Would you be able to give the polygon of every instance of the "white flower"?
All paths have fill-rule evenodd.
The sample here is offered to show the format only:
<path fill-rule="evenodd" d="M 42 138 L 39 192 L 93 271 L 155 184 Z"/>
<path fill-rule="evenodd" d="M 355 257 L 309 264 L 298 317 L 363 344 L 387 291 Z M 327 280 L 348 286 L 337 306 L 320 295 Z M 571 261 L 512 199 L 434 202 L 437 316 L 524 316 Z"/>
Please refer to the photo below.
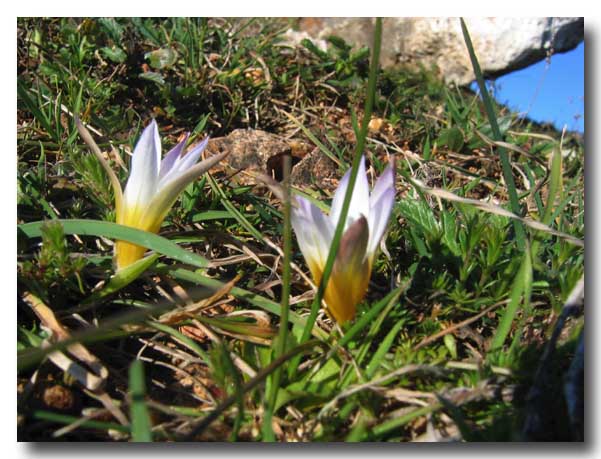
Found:
<path fill-rule="evenodd" d="M 395 199 L 394 178 L 394 163 L 392 162 L 378 179 L 370 195 L 364 157 L 362 157 L 340 245 L 324 297 L 328 313 L 340 324 L 354 318 L 357 304 L 365 297 L 375 255 L 386 230 Z M 320 282 L 334 233 L 341 211 L 350 176 L 350 169 L 342 179 L 334 195 L 329 216 L 324 215 L 320 209 L 304 198 L 296 196 L 298 206 L 293 208 L 291 221 L 302 253 L 307 263 L 316 284 Z"/>
<path fill-rule="evenodd" d="M 208 137 L 184 154 L 184 150 L 189 134 L 161 159 L 161 142 L 156 122 L 153 120 L 144 130 L 134 150 L 131 161 L 130 174 L 124 191 L 122 193 L 118 182 L 112 184 L 120 189 L 115 189 L 116 203 L 117 223 L 151 232 L 157 233 L 164 219 L 182 191 L 192 182 L 227 155 L 227 152 L 196 163 L 208 142 Z M 146 248 L 124 241 L 117 241 L 115 245 L 115 254 L 117 269 L 121 269 L 143 257 Z"/>

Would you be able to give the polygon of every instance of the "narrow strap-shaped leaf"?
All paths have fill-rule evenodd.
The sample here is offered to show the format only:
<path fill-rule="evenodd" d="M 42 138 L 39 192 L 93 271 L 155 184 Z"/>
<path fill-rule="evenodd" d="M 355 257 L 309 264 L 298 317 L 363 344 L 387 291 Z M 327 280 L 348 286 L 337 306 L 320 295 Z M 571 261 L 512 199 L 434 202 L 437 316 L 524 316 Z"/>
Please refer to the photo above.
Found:
<path fill-rule="evenodd" d="M 156 252 L 178 261 L 198 267 L 207 267 L 208 261 L 203 257 L 180 247 L 167 239 L 158 235 L 138 229 L 114 223 L 94 220 L 72 219 L 55 220 L 62 224 L 64 233 L 68 234 L 89 235 L 127 241 L 150 249 Z M 27 237 L 32 238 L 41 237 L 41 229 L 44 222 L 40 221 L 18 225 L 18 230 L 23 232 Z"/>

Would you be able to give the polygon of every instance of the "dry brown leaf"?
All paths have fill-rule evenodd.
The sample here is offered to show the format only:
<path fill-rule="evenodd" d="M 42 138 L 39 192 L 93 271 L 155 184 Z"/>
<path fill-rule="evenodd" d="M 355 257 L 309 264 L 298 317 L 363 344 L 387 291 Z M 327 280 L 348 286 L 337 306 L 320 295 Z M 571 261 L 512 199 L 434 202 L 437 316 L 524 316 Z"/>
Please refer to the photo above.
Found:
<path fill-rule="evenodd" d="M 240 279 L 241 275 L 239 273 L 238 275 L 218 289 L 209 297 L 182 308 L 164 314 L 159 318 L 158 322 L 165 324 L 175 324 L 187 319 L 191 316 L 205 309 L 214 305 L 218 300 L 227 295 L 230 291 Z"/>
<path fill-rule="evenodd" d="M 53 352 L 48 355 L 48 359 L 66 373 L 70 375 L 87 389 L 87 393 L 100 401 L 122 425 L 130 424 L 125 416 L 103 389 L 109 374 L 105 366 L 80 343 L 75 343 L 67 347 L 69 353 L 87 366 L 82 366 L 60 351 Z M 70 338 L 69 332 L 58 320 L 51 309 L 36 296 L 29 292 L 25 292 L 23 298 L 32 309 L 41 322 L 43 327 L 50 331 L 52 338 L 42 341 L 42 348 L 49 348 L 53 342 L 63 341 Z"/>

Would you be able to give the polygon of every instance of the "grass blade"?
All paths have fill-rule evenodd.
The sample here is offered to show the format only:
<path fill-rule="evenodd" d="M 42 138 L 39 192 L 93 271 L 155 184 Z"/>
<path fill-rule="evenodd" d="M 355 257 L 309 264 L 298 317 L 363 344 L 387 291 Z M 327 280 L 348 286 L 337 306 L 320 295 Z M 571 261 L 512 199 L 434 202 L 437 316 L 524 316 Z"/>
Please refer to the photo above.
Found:
<path fill-rule="evenodd" d="M 371 323 L 381 310 L 390 304 L 396 301 L 404 290 L 406 286 L 401 286 L 391 292 L 374 306 L 355 323 L 344 335 L 339 342 L 338 345 L 342 347 L 349 343 L 354 338 L 358 332 Z"/>
<path fill-rule="evenodd" d="M 482 98 L 493 134 L 494 141 L 503 141 L 502 135 L 497 122 L 497 119 L 490 96 L 487 91 L 483 75 L 476 56 L 468 30 L 462 17 L 460 20 L 464 39 L 466 44 Z M 520 216 L 522 215 L 514 179 L 509 158 L 504 148 L 500 147 L 498 149 L 502 167 L 503 175 L 507 188 L 512 212 Z M 516 220 L 513 220 L 518 247 L 523 251 L 526 247 L 526 236 L 524 228 L 522 224 Z"/>
<path fill-rule="evenodd" d="M 169 335 L 174 339 L 178 341 L 186 347 L 194 352 L 198 355 L 209 365 L 211 361 L 207 353 L 192 339 L 175 329 L 167 325 L 154 321 L 150 321 L 146 323 L 150 327 Z"/>
<path fill-rule="evenodd" d="M 129 388 L 131 399 L 130 415 L 131 417 L 131 428 L 132 440 L 135 442 L 152 442 L 152 437 L 150 416 L 145 401 L 146 390 L 143 364 L 141 360 L 136 360 L 130 365 L 129 376 Z"/>
<path fill-rule="evenodd" d="M 198 267 L 207 267 L 208 261 L 203 257 L 180 247 L 178 245 L 159 235 L 134 228 L 110 222 L 93 220 L 73 219 L 61 219 L 56 221 L 62 224 L 64 233 L 66 234 L 89 235 L 127 241 L 150 249 L 156 252 L 178 261 Z M 27 237 L 32 238 L 41 237 L 42 233 L 41 229 L 44 222 L 40 221 L 18 225 L 18 230 L 23 232 Z"/>
<path fill-rule="evenodd" d="M 29 110 L 33 115 L 35 119 L 39 122 L 49 135 L 54 137 L 53 127 L 52 124 L 48 118 L 40 109 L 41 104 L 37 103 L 33 99 L 26 88 L 25 83 L 18 79 L 17 82 L 17 91 L 18 97 L 25 105 L 27 110 Z"/>
<path fill-rule="evenodd" d="M 439 403 L 432 403 L 434 404 L 415 409 L 407 413 L 395 418 L 393 418 L 375 426 L 368 432 L 369 438 L 362 440 L 377 441 L 379 437 L 383 436 L 394 430 L 396 430 L 417 418 L 427 415 L 438 410 L 443 406 Z"/>
<path fill-rule="evenodd" d="M 236 219 L 241 226 L 242 226 L 259 241 L 263 241 L 263 236 L 246 218 L 236 207 L 227 196 L 214 178 L 209 173 L 207 176 L 212 189 L 220 198 L 222 205 L 226 208 L 230 215 Z"/>
<path fill-rule="evenodd" d="M 79 423 L 80 427 L 85 428 L 103 430 L 113 430 L 125 433 L 129 433 L 131 428 L 116 423 L 91 420 L 81 421 L 81 419 L 75 416 L 41 410 L 33 412 L 33 418 L 40 420 L 55 422 L 61 424 L 67 424 Z"/>
<path fill-rule="evenodd" d="M 336 345 L 331 348 L 327 355 L 323 357 L 324 361 L 330 358 L 341 348 L 344 347 L 353 340 L 358 333 L 370 324 L 375 324 L 374 320 L 377 316 L 395 303 L 409 284 L 409 281 L 403 285 L 390 292 L 387 296 L 378 302 L 367 311 L 344 335 Z M 348 371 L 347 376 L 342 378 L 341 386 L 344 387 L 350 383 L 349 375 L 353 375 L 356 373 Z M 367 348 L 360 350 L 359 355 L 363 350 L 367 351 Z"/>
<path fill-rule="evenodd" d="M 527 250 L 519 270 L 513 284 L 511 294 L 510 301 L 502 317 L 492 341 L 491 346 L 491 351 L 497 351 L 501 349 L 511 329 L 512 324 L 519 309 L 523 297 L 524 303 L 529 302 L 529 294 L 532 284 L 532 262 L 529 250 Z"/>
<path fill-rule="evenodd" d="M 282 290 L 281 311 L 279 333 L 276 340 L 274 340 L 274 351 L 273 356 L 275 360 L 286 352 L 286 345 L 288 337 L 289 317 L 289 308 L 291 265 L 292 241 L 291 214 L 291 190 L 290 180 L 291 158 L 286 156 L 284 162 L 285 182 L 284 191 L 284 229 L 283 227 L 284 257 L 282 271 Z M 275 437 L 271 423 L 271 419 L 276 402 L 282 375 L 282 367 L 278 367 L 275 371 L 270 385 L 271 393 L 266 393 L 267 402 L 265 409 L 265 415 L 263 424 L 264 428 L 264 440 L 269 441 L 275 441 Z"/>
<path fill-rule="evenodd" d="M 393 327 L 386 336 L 374 354 L 367 367 L 365 373 L 366 378 L 370 380 L 375 373 L 384 357 L 392 345 L 397 335 L 404 323 L 403 321 L 398 321 Z"/>
<path fill-rule="evenodd" d="M 548 193 L 544 214 L 542 221 L 544 224 L 549 225 L 553 214 L 554 204 L 559 196 L 561 199 L 562 189 L 562 173 L 563 169 L 562 164 L 562 156 L 560 148 L 554 148 L 551 160 L 551 168 Z"/>
<path fill-rule="evenodd" d="M 339 166 L 342 166 L 340 159 L 317 138 L 310 130 L 306 127 L 295 117 L 288 112 L 282 111 L 288 118 L 291 121 L 298 127 L 302 130 L 302 131 L 325 155 Z"/>

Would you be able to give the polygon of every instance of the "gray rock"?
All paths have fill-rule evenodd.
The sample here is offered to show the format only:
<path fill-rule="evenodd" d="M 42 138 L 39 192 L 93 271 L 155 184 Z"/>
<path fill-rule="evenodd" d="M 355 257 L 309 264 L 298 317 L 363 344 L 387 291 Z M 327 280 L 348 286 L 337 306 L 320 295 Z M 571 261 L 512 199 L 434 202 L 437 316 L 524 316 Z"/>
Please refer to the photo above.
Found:
<path fill-rule="evenodd" d="M 584 18 L 542 18 L 467 18 L 466 23 L 482 69 L 487 77 L 496 77 L 527 66 L 558 52 L 566 52 L 576 47 L 584 38 Z M 445 82 L 466 85 L 475 79 L 458 18 L 384 18 L 381 57 L 381 64 L 385 67 L 403 65 L 413 68 L 436 66 Z M 300 30 L 319 40 L 334 34 L 357 46 L 370 45 L 373 39 L 374 20 L 367 18 L 302 18 L 299 22 Z M 295 40 L 292 31 L 289 39 Z"/>
<path fill-rule="evenodd" d="M 230 175 L 233 169 L 237 172 L 233 178 L 236 182 L 245 185 L 257 184 L 256 173 L 267 175 L 279 181 L 283 180 L 284 156 L 290 156 L 292 163 L 291 181 L 293 185 L 303 187 L 318 183 L 321 189 L 331 191 L 335 189 L 338 183 L 339 175 L 336 164 L 319 150 L 297 139 L 286 139 L 280 136 L 259 130 L 247 129 L 236 129 L 225 137 L 213 138 L 209 141 L 207 149 L 211 154 L 215 154 L 230 151 L 229 155 L 217 166 L 212 169 L 214 171 L 228 167 Z"/>

